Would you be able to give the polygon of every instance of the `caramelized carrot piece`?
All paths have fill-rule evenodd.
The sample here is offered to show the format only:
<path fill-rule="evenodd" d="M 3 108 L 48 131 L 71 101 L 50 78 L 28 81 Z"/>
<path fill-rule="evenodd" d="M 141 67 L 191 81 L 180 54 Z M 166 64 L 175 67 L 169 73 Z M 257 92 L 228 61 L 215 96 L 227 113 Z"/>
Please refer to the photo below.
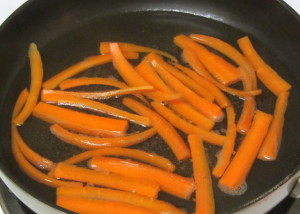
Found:
<path fill-rule="evenodd" d="M 126 214 L 158 214 L 158 212 L 145 208 L 136 206 L 126 203 L 118 201 L 110 200 L 100 200 L 77 197 L 58 195 L 56 201 L 56 205 L 77 213 L 100 214 L 121 214 L 119 213 Z"/>
<path fill-rule="evenodd" d="M 124 98 L 123 100 L 123 104 L 132 110 L 143 116 L 144 116 L 148 117 L 151 121 L 153 126 L 157 131 L 158 133 L 164 140 L 169 146 L 179 161 L 187 158 L 191 155 L 190 154 L 189 150 L 185 143 L 181 137 L 174 128 L 174 127 L 158 114 L 149 108 L 145 106 L 139 102 L 130 98 Z"/>
<path fill-rule="evenodd" d="M 143 53 L 153 52 L 168 58 L 173 61 L 177 63 L 177 59 L 173 56 L 166 52 L 151 48 L 143 46 L 133 44 L 129 43 L 118 43 L 122 52 L 145 52 Z M 100 42 L 100 52 L 101 54 L 105 54 L 110 53 L 110 42 Z"/>
<path fill-rule="evenodd" d="M 31 43 L 29 49 L 29 55 L 31 70 L 31 79 L 29 95 L 26 102 L 24 107 L 17 117 L 15 118 L 13 122 L 17 125 L 22 125 L 31 114 L 37 102 L 41 87 L 43 76 L 43 69 L 42 60 L 39 52 L 36 45 L 37 44 Z"/>
<path fill-rule="evenodd" d="M 65 129 L 59 125 L 55 124 L 50 127 L 50 129 L 51 133 L 61 140 L 67 143 L 80 147 L 84 149 L 98 149 L 102 147 L 126 147 L 134 145 L 141 143 L 145 141 L 156 133 L 156 129 L 152 128 L 142 132 L 126 136 L 121 137 L 117 137 L 101 138 L 92 136 L 88 136 L 71 132 Z"/>
<path fill-rule="evenodd" d="M 98 157 L 93 157 L 90 162 L 90 167 L 96 170 L 105 170 L 134 178 L 148 179 L 157 182 L 162 190 L 168 193 L 184 199 L 189 199 L 194 190 L 194 183 L 192 179 L 185 177 L 148 165 L 133 161 L 116 158 Z"/>
<path fill-rule="evenodd" d="M 54 175 L 56 178 L 77 181 L 86 182 L 98 185 L 117 189 L 131 192 L 135 192 L 142 195 L 152 198 L 156 198 L 159 190 L 159 186 L 156 182 L 150 181 L 146 179 L 134 178 L 112 173 L 107 174 L 107 173 L 100 171 L 96 171 L 63 163 L 58 163 L 54 171 Z"/>
<path fill-rule="evenodd" d="M 211 178 L 210 171 L 203 143 L 200 136 L 196 135 L 188 135 L 188 141 L 191 149 L 192 157 L 192 162 L 193 166 L 195 183 L 197 188 L 196 191 L 196 207 L 195 214 L 213 214 L 215 211 L 215 205 Z"/>
<path fill-rule="evenodd" d="M 185 214 L 185 212 L 168 203 L 161 200 L 150 199 L 150 198 L 140 195 L 133 193 L 116 190 L 109 189 L 105 188 L 89 187 L 76 187 L 71 188 L 67 187 L 61 187 L 56 190 L 58 196 L 63 196 L 78 197 L 94 199 L 112 201 L 117 201 L 126 203 L 140 207 L 148 208 L 157 212 L 161 214 Z"/>
<path fill-rule="evenodd" d="M 206 130 L 210 130 L 214 127 L 215 123 L 211 120 L 206 117 L 202 114 L 197 111 L 190 105 L 184 101 L 182 100 L 175 100 L 173 101 L 169 101 L 167 105 L 179 115 L 198 126 Z"/>
<path fill-rule="evenodd" d="M 148 153 L 144 151 L 134 149 L 124 148 L 110 147 L 112 148 L 103 148 L 91 151 L 87 151 L 74 156 L 64 161 L 65 163 L 70 164 L 76 164 L 96 156 L 123 156 L 136 159 L 150 164 L 171 172 L 175 170 L 175 166 L 172 162 L 165 158 L 161 156 L 157 155 L 153 153 Z"/>
<path fill-rule="evenodd" d="M 62 126 L 71 130 L 80 132 L 85 134 L 96 135 L 121 136 L 123 136 L 127 130 L 128 126 L 128 121 L 110 118 L 102 117 L 75 111 L 68 109 L 40 102 L 35 108 L 33 112 L 33 115 L 47 122 L 52 123 L 57 123 Z"/>
<path fill-rule="evenodd" d="M 246 36 L 238 40 L 239 47 L 240 47 L 243 53 L 253 66 L 256 70 L 257 75 L 258 77 L 269 90 L 273 93 L 278 96 L 281 92 L 289 90 L 292 86 L 276 73 L 268 64 L 267 65 L 264 61 L 254 48 L 249 38 L 249 37 Z"/>
<path fill-rule="evenodd" d="M 277 157 L 278 153 L 281 143 L 282 134 L 282 130 L 284 122 L 284 116 L 287 106 L 288 102 L 289 92 L 283 92 L 278 95 L 276 102 L 275 108 L 272 121 L 268 132 L 260 149 L 258 156 L 259 159 L 264 160 L 269 160 L 267 161 L 275 160 Z"/>
<path fill-rule="evenodd" d="M 227 137 L 220 135 L 219 135 L 215 133 L 202 129 L 191 124 L 182 119 L 171 110 L 162 104 L 158 102 L 152 102 L 151 104 L 153 108 L 169 122 L 175 127 L 179 129 L 187 134 L 199 134 L 203 139 L 205 141 L 215 145 L 222 146 Z"/>
<path fill-rule="evenodd" d="M 213 170 L 212 174 L 216 177 L 218 178 L 222 176 L 227 167 L 230 162 L 234 149 L 236 137 L 236 131 L 235 116 L 234 107 L 230 106 L 226 108 L 227 116 L 227 131 L 226 135 L 227 139 L 225 141 L 222 149 L 219 155 L 218 156 L 218 160 Z"/>
<path fill-rule="evenodd" d="M 227 190 L 237 190 L 245 181 L 248 174 L 257 156 L 260 147 L 268 131 L 269 126 L 272 119 L 272 115 L 265 113 L 261 111 L 257 110 L 255 115 L 250 129 L 246 135 L 234 157 L 231 162 L 228 166 L 222 177 L 219 181 L 219 188 Z"/>

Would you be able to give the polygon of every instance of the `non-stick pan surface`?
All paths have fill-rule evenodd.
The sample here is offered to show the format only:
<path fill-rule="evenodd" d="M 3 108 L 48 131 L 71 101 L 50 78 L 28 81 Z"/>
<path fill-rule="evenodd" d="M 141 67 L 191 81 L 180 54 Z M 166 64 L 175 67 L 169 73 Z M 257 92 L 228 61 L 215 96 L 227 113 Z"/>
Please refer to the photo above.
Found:
<path fill-rule="evenodd" d="M 29 86 L 30 78 L 27 50 L 31 41 L 37 43 L 43 58 L 46 79 L 65 68 L 87 56 L 98 54 L 98 41 L 120 41 L 131 42 L 167 51 L 179 57 L 181 51 L 172 43 L 172 38 L 178 34 L 200 33 L 218 37 L 236 46 L 236 40 L 241 36 L 249 35 L 258 51 L 270 65 L 276 69 L 281 75 L 293 85 L 286 117 L 286 122 L 284 128 L 283 143 L 277 160 L 272 162 L 265 162 L 257 160 L 247 179 L 248 189 L 243 196 L 229 196 L 221 192 L 217 187 L 217 180 L 213 178 L 217 213 L 232 213 L 250 205 L 262 198 L 283 184 L 300 169 L 300 134 L 299 130 L 300 110 L 299 86 L 300 80 L 300 18 L 281 1 L 243 0 L 201 0 L 137 1 L 91 0 L 87 1 L 77 0 L 30 0 L 2 25 L 0 32 L 0 115 L 1 120 L 0 129 L 0 165 L 3 175 L 35 198 L 58 209 L 55 205 L 55 191 L 32 180 L 19 169 L 11 153 L 10 138 L 10 115 L 17 96 L 22 89 Z M 59 161 L 78 153 L 80 149 L 61 142 L 51 135 L 48 129 L 48 125 L 31 116 L 24 126 L 20 127 L 21 133 L 27 143 L 36 151 L 54 161 Z M 178 165 L 178 173 L 187 176 L 191 176 L 191 165 L 190 161 L 177 162 L 167 146 L 156 136 L 137 148 L 158 153 L 169 158 Z M 275 100 L 274 96 L 266 90 L 258 99 L 258 108 L 267 112 L 272 113 Z M 169 201 L 179 207 L 192 212 L 194 208 L 194 202 L 181 200 L 162 193 L 159 198 Z M 112 74 L 112 65 L 89 69 L 84 76 L 108 76 Z M 210 161 L 211 167 L 215 164 L 217 148 L 207 145 L 210 151 Z M 234 100 L 237 104 L 242 101 Z"/>

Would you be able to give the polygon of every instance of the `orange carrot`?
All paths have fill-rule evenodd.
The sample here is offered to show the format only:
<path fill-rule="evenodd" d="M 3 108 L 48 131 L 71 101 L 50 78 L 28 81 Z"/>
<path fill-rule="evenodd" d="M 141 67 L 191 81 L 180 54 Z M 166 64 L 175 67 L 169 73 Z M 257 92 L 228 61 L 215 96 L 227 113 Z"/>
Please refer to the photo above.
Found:
<path fill-rule="evenodd" d="M 24 107 L 17 117 L 15 118 L 13 122 L 17 125 L 22 125 L 31 114 L 37 102 L 41 87 L 43 76 L 43 69 L 42 60 L 39 52 L 36 45 L 37 44 L 31 43 L 29 49 L 29 55 L 31 70 L 31 79 L 29 96 L 28 97 Z"/>
<path fill-rule="evenodd" d="M 219 135 L 200 128 L 193 125 L 189 123 L 182 119 L 171 110 L 162 104 L 157 102 L 152 102 L 151 104 L 153 108 L 169 122 L 175 127 L 179 129 L 187 134 L 198 134 L 202 137 L 204 141 L 211 143 L 215 145 L 222 146 L 227 137 L 220 135 Z"/>
<path fill-rule="evenodd" d="M 235 116 L 234 107 L 230 106 L 226 108 L 227 116 L 227 132 L 226 136 L 227 138 L 219 155 L 218 156 L 218 160 L 213 170 L 212 174 L 216 177 L 218 178 L 222 176 L 225 170 L 230 162 L 234 149 L 236 137 L 236 131 Z"/>
<path fill-rule="evenodd" d="M 169 85 L 173 88 L 172 89 L 181 94 L 182 97 L 194 107 L 201 113 L 216 122 L 218 122 L 222 120 L 224 115 L 220 107 L 213 103 L 199 96 L 183 84 L 171 74 L 163 67 L 156 61 L 153 61 L 152 63 L 159 74 L 167 83 Z"/>
<path fill-rule="evenodd" d="M 90 162 L 90 167 L 97 170 L 105 170 L 134 178 L 148 179 L 157 182 L 162 190 L 168 193 L 184 199 L 189 199 L 194 190 L 194 184 L 192 179 L 181 176 L 152 166 L 133 161 L 116 158 L 98 157 L 93 157 Z"/>
<path fill-rule="evenodd" d="M 33 112 L 33 115 L 47 122 L 52 123 L 57 123 L 62 126 L 71 130 L 81 132 L 85 134 L 96 135 L 123 136 L 128 128 L 128 123 L 126 120 L 122 120 L 110 118 L 102 117 L 75 111 L 68 109 L 40 102 L 35 108 Z"/>
<path fill-rule="evenodd" d="M 153 126 L 157 131 L 159 134 L 171 148 L 178 160 L 182 160 L 187 158 L 191 155 L 190 154 L 189 150 L 185 143 L 181 137 L 176 131 L 172 125 L 170 124 L 158 114 L 152 110 L 145 106 L 139 102 L 130 98 L 124 98 L 122 103 L 132 110 L 143 116 L 144 116 L 148 117 L 151 121 Z"/>
<path fill-rule="evenodd" d="M 177 59 L 173 56 L 169 54 L 166 52 L 151 48 L 143 46 L 133 44 L 129 43 L 118 43 L 122 52 L 142 52 L 146 53 L 149 52 L 153 52 L 168 58 L 173 61 L 177 63 Z M 110 42 L 100 42 L 100 52 L 101 54 L 105 54 L 110 53 Z"/>
<path fill-rule="evenodd" d="M 264 61 L 254 48 L 249 38 L 249 37 L 246 36 L 238 40 L 239 47 L 240 47 L 243 53 L 253 66 L 256 70 L 257 75 L 258 77 L 269 90 L 273 93 L 278 96 L 281 92 L 289 90 L 292 86 L 281 77 L 267 64 Z"/>
<path fill-rule="evenodd" d="M 65 142 L 79 147 L 85 149 L 98 149 L 102 147 L 126 147 L 134 145 L 141 143 L 145 141 L 149 138 L 153 136 L 156 132 L 157 131 L 153 128 L 149 129 L 143 132 L 138 133 L 126 136 L 120 137 L 101 138 L 92 136 L 88 136 L 71 132 L 65 129 L 59 125 L 55 124 L 50 127 L 50 129 L 51 133 L 55 135 L 56 137 Z"/>
<path fill-rule="evenodd" d="M 227 190 L 237 190 L 245 181 L 248 174 L 257 156 L 260 147 L 267 133 L 270 123 L 272 119 L 272 115 L 265 113 L 261 111 L 257 110 L 255 115 L 250 129 L 241 144 L 238 150 L 225 172 L 222 177 L 219 181 L 219 188 Z"/>
<path fill-rule="evenodd" d="M 260 149 L 258 156 L 259 159 L 264 160 L 275 160 L 277 157 L 278 153 L 281 143 L 282 134 L 282 130 L 284 122 L 284 116 L 287 106 L 288 102 L 289 92 L 283 92 L 278 95 L 276 103 L 272 121 L 268 132 Z"/>
<path fill-rule="evenodd" d="M 161 168 L 167 171 L 171 172 L 175 170 L 175 165 L 172 164 L 172 162 L 165 158 L 161 156 L 157 155 L 153 153 L 148 153 L 144 151 L 134 149 L 124 148 L 113 147 L 111 148 L 102 148 L 97 150 L 89 151 L 84 152 L 74 156 L 64 161 L 65 163 L 70 164 L 76 164 L 96 156 L 123 156 L 139 160 Z"/>
<path fill-rule="evenodd" d="M 251 126 L 252 121 L 255 111 L 256 106 L 256 102 L 254 97 L 247 97 L 246 99 L 245 97 L 243 108 L 237 124 L 237 131 L 241 134 L 246 134 Z"/>
<path fill-rule="evenodd" d="M 116 190 L 109 189 L 105 188 L 89 187 L 76 187 L 71 188 L 67 187 L 61 187 L 57 189 L 57 196 L 65 196 L 78 197 L 94 199 L 112 201 L 117 201 L 127 203 L 133 205 L 150 209 L 162 214 L 185 214 L 185 212 L 166 202 L 159 200 L 151 199 L 147 197 L 133 193 Z"/>
<path fill-rule="evenodd" d="M 90 68 L 108 63 L 112 61 L 112 57 L 110 53 L 105 55 L 101 55 L 89 57 L 80 62 L 79 62 L 60 72 L 43 83 L 43 88 L 46 89 L 53 89 L 57 87 L 59 83 L 85 70 Z M 128 57 L 125 54 L 124 52 L 124 57 Z"/>
<path fill-rule="evenodd" d="M 67 164 L 63 163 L 58 163 L 54 171 L 54 176 L 57 178 L 90 183 L 98 185 L 103 186 L 109 187 L 126 191 L 135 192 L 142 195 L 152 198 L 156 198 L 159 190 L 159 186 L 156 182 L 150 181 L 146 179 L 134 178 L 116 174 L 110 173 L 109 174 L 104 172 L 96 171 Z"/>
<path fill-rule="evenodd" d="M 196 192 L 196 207 L 195 214 L 213 214 L 215 210 L 215 205 L 213 192 L 212 183 L 208 162 L 203 144 L 200 136 L 196 135 L 189 135 L 188 138 L 189 144 L 191 149 L 194 174 L 195 183 L 197 187 Z"/>
<path fill-rule="evenodd" d="M 169 101 L 167 105 L 179 115 L 198 126 L 206 130 L 211 130 L 213 127 L 215 123 L 211 120 L 206 117 L 202 114 L 197 111 L 191 106 L 189 104 L 182 100 L 176 100 L 172 101 Z"/>

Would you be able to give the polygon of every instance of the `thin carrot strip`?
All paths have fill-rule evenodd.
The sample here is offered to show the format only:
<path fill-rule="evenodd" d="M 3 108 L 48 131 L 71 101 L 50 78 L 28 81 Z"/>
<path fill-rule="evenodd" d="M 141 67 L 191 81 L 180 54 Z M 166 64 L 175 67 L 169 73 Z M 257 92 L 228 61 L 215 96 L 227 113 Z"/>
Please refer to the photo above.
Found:
<path fill-rule="evenodd" d="M 171 110 L 162 104 L 158 102 L 152 102 L 151 104 L 153 108 L 169 122 L 175 127 L 179 129 L 187 134 L 199 134 L 203 139 L 205 141 L 215 145 L 222 146 L 224 142 L 226 139 L 226 137 L 203 129 L 195 126 L 182 119 Z"/>
<path fill-rule="evenodd" d="M 269 90 L 273 93 L 278 96 L 281 92 L 289 90 L 292 86 L 276 73 L 268 64 L 267 65 L 264 61 L 254 48 L 249 38 L 249 37 L 246 36 L 238 40 L 238 44 L 246 58 L 247 58 L 256 70 L 257 75 L 258 77 Z"/>
<path fill-rule="evenodd" d="M 246 134 L 251 126 L 251 125 L 255 111 L 256 106 L 256 102 L 254 97 L 247 97 L 249 98 L 245 98 L 242 111 L 240 116 L 238 120 L 237 127 L 236 127 L 238 132 L 241 134 Z"/>
<path fill-rule="evenodd" d="M 189 199 L 191 195 L 194 191 L 194 183 L 192 179 L 175 174 L 152 166 L 133 161 L 116 158 L 98 157 L 93 157 L 90 162 L 90 167 L 96 170 L 105 170 L 134 178 L 148 179 L 157 182 L 162 190 L 168 193 L 184 199 Z"/>
<path fill-rule="evenodd" d="M 213 214 L 215 211 L 215 204 L 211 178 L 209 166 L 204 147 L 203 143 L 200 136 L 196 135 L 188 135 L 188 141 L 191 149 L 192 157 L 192 162 L 193 166 L 195 183 L 197 187 L 196 192 L 196 207 L 195 214 Z"/>
<path fill-rule="evenodd" d="M 39 52 L 36 45 L 37 44 L 31 43 L 29 49 L 29 55 L 31 70 L 31 79 L 29 95 L 26 102 L 24 107 L 17 117 L 15 118 L 13 122 L 18 126 L 22 125 L 31 114 L 37 102 L 41 87 L 43 76 L 43 69 L 42 60 Z"/>
<path fill-rule="evenodd" d="M 155 60 L 152 63 L 156 70 L 162 78 L 163 79 L 172 87 L 172 89 L 181 94 L 182 97 L 194 107 L 201 113 L 209 118 L 214 121 L 217 122 L 222 120 L 224 115 L 221 108 L 215 104 L 199 96 L 194 92 L 187 87 L 177 79 Z"/>
<path fill-rule="evenodd" d="M 260 147 L 268 131 L 269 126 L 272 119 L 272 115 L 265 113 L 261 111 L 257 110 L 255 115 L 250 129 L 242 142 L 230 164 L 228 166 L 222 177 L 219 181 L 219 187 L 224 190 L 237 190 L 245 181 L 248 174 L 257 156 Z"/>
<path fill-rule="evenodd" d="M 53 124 L 50 128 L 51 133 L 61 140 L 68 143 L 79 147 L 85 149 L 98 149 L 102 147 L 127 147 L 141 143 L 145 141 L 151 137 L 156 133 L 156 130 L 153 128 L 147 130 L 139 133 L 121 137 L 100 138 L 98 137 L 88 136 L 80 134 L 73 133 L 65 129 L 57 124 Z"/>
<path fill-rule="evenodd" d="M 70 164 L 76 164 L 96 156 L 123 156 L 136 159 L 150 164 L 171 172 L 175 170 L 175 166 L 172 162 L 165 158 L 161 156 L 157 155 L 153 153 L 148 153 L 140 150 L 125 148 L 110 147 L 112 148 L 102 148 L 97 150 L 87 151 L 74 156 L 64 161 L 65 163 Z"/>
<path fill-rule="evenodd" d="M 68 196 L 58 195 L 56 201 L 56 205 L 77 213 L 100 214 L 121 214 L 119 213 L 126 214 L 157 214 L 159 213 L 150 209 L 149 209 L 136 206 L 126 203 L 118 201 L 102 200 L 91 199 L 79 197 Z"/>
<path fill-rule="evenodd" d="M 219 155 L 218 156 L 218 160 L 213 170 L 212 174 L 216 177 L 218 178 L 222 176 L 227 167 L 230 162 L 234 149 L 236 137 L 236 131 L 235 116 L 234 107 L 230 106 L 226 108 L 227 116 L 227 131 L 226 136 L 227 138 Z"/>
<path fill-rule="evenodd" d="M 156 198 L 159 190 L 159 186 L 156 182 L 150 181 L 146 179 L 134 178 L 112 173 L 107 174 L 107 173 L 100 171 L 96 171 L 67 164 L 63 163 L 58 163 L 54 171 L 54 175 L 56 178 L 63 179 L 92 183 L 97 185 L 109 187 L 131 192 L 135 192 L 142 195 L 152 198 Z"/>
<path fill-rule="evenodd" d="M 176 131 L 173 126 L 158 114 L 149 108 L 145 106 L 139 102 L 130 98 L 124 98 L 123 100 L 123 104 L 134 111 L 143 116 L 144 116 L 148 117 L 151 121 L 154 128 L 156 129 L 159 134 L 169 146 L 179 161 L 187 158 L 191 155 L 190 154 L 189 150 L 185 143 L 181 137 Z"/>
<path fill-rule="evenodd" d="M 129 43 L 118 43 L 118 44 L 123 53 L 125 51 L 132 52 L 145 52 L 143 53 L 153 52 L 168 58 L 173 61 L 177 63 L 177 59 L 173 56 L 166 52 L 151 48 L 143 46 L 133 44 Z M 101 54 L 105 54 L 110 53 L 110 42 L 100 42 L 100 52 Z"/>
<path fill-rule="evenodd" d="M 67 94 L 46 93 L 42 93 L 42 97 L 41 98 L 43 102 L 52 103 L 54 103 L 58 105 L 63 105 L 76 107 L 80 108 L 87 109 L 97 112 L 103 113 L 109 115 L 119 118 L 126 119 L 134 123 L 144 126 L 151 126 L 151 122 L 150 122 L 149 118 L 134 114 L 127 112 L 117 108 L 95 101 L 78 97 Z"/>
<path fill-rule="evenodd" d="M 127 203 L 133 205 L 150 209 L 162 214 L 185 214 L 184 210 L 179 209 L 172 205 L 164 201 L 160 200 L 151 199 L 147 197 L 133 193 L 116 190 L 109 189 L 105 188 L 89 187 L 77 187 L 75 188 L 61 187 L 56 190 L 58 196 L 63 196 L 80 197 L 84 198 L 97 199 L 111 201 L 117 201 Z"/>
<path fill-rule="evenodd" d="M 123 136 L 127 130 L 128 126 L 128 120 L 123 120 L 98 116 L 79 112 L 64 108 L 40 102 L 35 108 L 33 112 L 33 115 L 47 122 L 52 123 L 57 123 L 62 126 L 71 130 L 81 132 L 85 134 L 96 135 L 121 136 Z"/>
<path fill-rule="evenodd" d="M 278 152 L 280 148 L 282 136 L 282 130 L 284 122 L 284 116 L 287 106 L 288 102 L 289 92 L 283 92 L 278 95 L 276 102 L 275 108 L 272 121 L 268 132 L 266 137 L 260 149 L 258 156 L 259 159 L 264 160 L 274 160 L 277 158 Z"/>

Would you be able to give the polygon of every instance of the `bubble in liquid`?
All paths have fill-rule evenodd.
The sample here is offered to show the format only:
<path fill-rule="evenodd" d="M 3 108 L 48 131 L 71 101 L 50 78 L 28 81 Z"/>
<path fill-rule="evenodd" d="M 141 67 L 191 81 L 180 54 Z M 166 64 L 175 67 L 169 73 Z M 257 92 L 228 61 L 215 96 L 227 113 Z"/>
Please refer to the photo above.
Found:
<path fill-rule="evenodd" d="M 247 184 L 248 183 L 244 182 L 235 190 L 233 190 L 223 185 L 219 184 L 218 186 L 220 190 L 226 194 L 233 196 L 236 196 L 244 194 L 247 190 Z"/>

